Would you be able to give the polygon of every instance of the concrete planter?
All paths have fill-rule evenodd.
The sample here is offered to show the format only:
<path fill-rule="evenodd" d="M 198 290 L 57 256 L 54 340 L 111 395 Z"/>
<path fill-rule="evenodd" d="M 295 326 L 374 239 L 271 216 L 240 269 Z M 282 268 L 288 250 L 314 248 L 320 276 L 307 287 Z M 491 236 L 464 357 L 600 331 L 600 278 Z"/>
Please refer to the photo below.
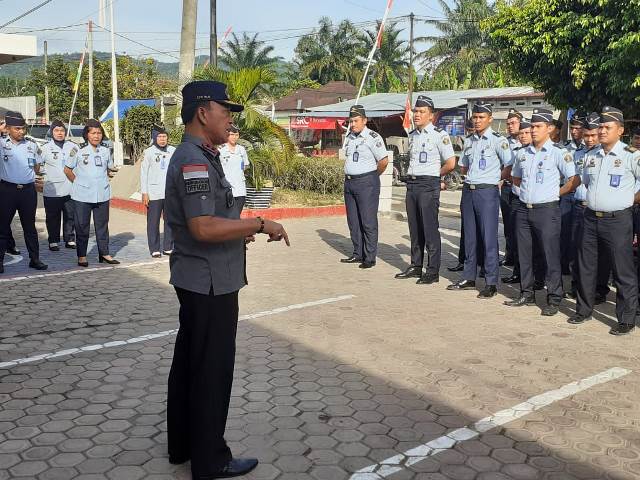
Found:
<path fill-rule="evenodd" d="M 262 189 L 258 190 L 252 187 L 247 187 L 247 193 L 246 197 L 245 208 L 252 209 L 266 209 L 270 208 L 274 189 L 274 187 L 263 187 Z"/>

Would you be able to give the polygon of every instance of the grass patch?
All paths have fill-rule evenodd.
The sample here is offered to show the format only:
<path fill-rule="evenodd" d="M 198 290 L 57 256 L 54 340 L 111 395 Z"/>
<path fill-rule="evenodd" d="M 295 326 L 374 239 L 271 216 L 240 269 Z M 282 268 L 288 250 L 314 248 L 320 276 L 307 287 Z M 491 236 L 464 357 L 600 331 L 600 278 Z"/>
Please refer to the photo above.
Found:
<path fill-rule="evenodd" d="M 272 205 L 276 207 L 315 207 L 322 206 L 339 205 L 344 203 L 344 199 L 342 194 L 324 194 L 303 190 L 295 190 L 276 188 L 273 194 Z"/>

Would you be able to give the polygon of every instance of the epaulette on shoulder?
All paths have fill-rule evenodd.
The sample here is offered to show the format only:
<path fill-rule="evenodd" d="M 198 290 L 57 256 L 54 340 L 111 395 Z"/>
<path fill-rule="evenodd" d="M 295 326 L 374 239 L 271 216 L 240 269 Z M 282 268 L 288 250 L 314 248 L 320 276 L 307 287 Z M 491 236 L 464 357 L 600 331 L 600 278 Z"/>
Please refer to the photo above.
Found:
<path fill-rule="evenodd" d="M 415 130 L 411 130 L 409 133 L 409 135 L 413 134 L 417 132 L 417 129 L 413 129 Z"/>
<path fill-rule="evenodd" d="M 470 138 L 475 134 L 471 133 L 465 136 L 467 137 L 464 138 Z"/>
<path fill-rule="evenodd" d="M 369 131 L 371 137 L 374 138 L 380 137 L 378 136 L 380 135 L 372 130 Z"/>
<path fill-rule="evenodd" d="M 563 145 L 560 143 L 554 143 L 553 146 L 560 149 L 564 149 L 564 145 Z"/>
<path fill-rule="evenodd" d="M 439 133 L 444 131 L 444 129 L 439 127 L 434 127 L 434 130 Z"/>
<path fill-rule="evenodd" d="M 500 138 L 504 136 L 498 132 L 493 131 L 492 134 L 497 137 Z"/>
<path fill-rule="evenodd" d="M 639 150 L 634 147 L 629 145 L 625 147 L 625 151 L 627 151 L 631 153 L 634 153 L 638 151 Z"/>
<path fill-rule="evenodd" d="M 571 144 L 571 140 L 568 140 L 564 142 L 563 146 L 570 146 Z"/>
<path fill-rule="evenodd" d="M 84 148 L 88 146 L 88 142 L 84 142 L 79 145 L 80 148 Z"/>
<path fill-rule="evenodd" d="M 519 150 L 523 148 L 522 146 L 517 146 L 519 147 L 514 147 L 513 150 L 514 152 Z"/>

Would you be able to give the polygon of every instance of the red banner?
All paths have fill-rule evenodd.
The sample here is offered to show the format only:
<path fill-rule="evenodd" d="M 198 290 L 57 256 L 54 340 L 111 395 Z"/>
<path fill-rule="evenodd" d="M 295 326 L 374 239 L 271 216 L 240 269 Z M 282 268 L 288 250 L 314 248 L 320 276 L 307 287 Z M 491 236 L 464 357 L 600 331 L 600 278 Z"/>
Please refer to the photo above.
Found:
<path fill-rule="evenodd" d="M 336 122 L 342 122 L 346 119 L 344 118 L 312 117 L 300 116 L 290 118 L 290 128 L 293 130 L 334 130 L 338 127 Z"/>

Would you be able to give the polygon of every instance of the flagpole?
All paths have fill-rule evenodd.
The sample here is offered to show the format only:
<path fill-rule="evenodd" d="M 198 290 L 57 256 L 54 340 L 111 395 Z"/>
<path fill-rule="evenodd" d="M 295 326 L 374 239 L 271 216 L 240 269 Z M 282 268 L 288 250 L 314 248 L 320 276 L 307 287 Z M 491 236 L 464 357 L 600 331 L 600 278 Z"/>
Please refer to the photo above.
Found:
<path fill-rule="evenodd" d="M 75 107 L 78 95 L 81 78 L 84 62 L 85 55 L 87 51 L 88 45 L 88 38 L 85 42 L 85 46 L 81 57 L 74 85 L 74 95 L 72 103 L 68 125 L 71 126 L 72 124 L 72 120 Z M 68 139 L 71 133 L 71 128 L 67 128 L 67 137 Z"/>

